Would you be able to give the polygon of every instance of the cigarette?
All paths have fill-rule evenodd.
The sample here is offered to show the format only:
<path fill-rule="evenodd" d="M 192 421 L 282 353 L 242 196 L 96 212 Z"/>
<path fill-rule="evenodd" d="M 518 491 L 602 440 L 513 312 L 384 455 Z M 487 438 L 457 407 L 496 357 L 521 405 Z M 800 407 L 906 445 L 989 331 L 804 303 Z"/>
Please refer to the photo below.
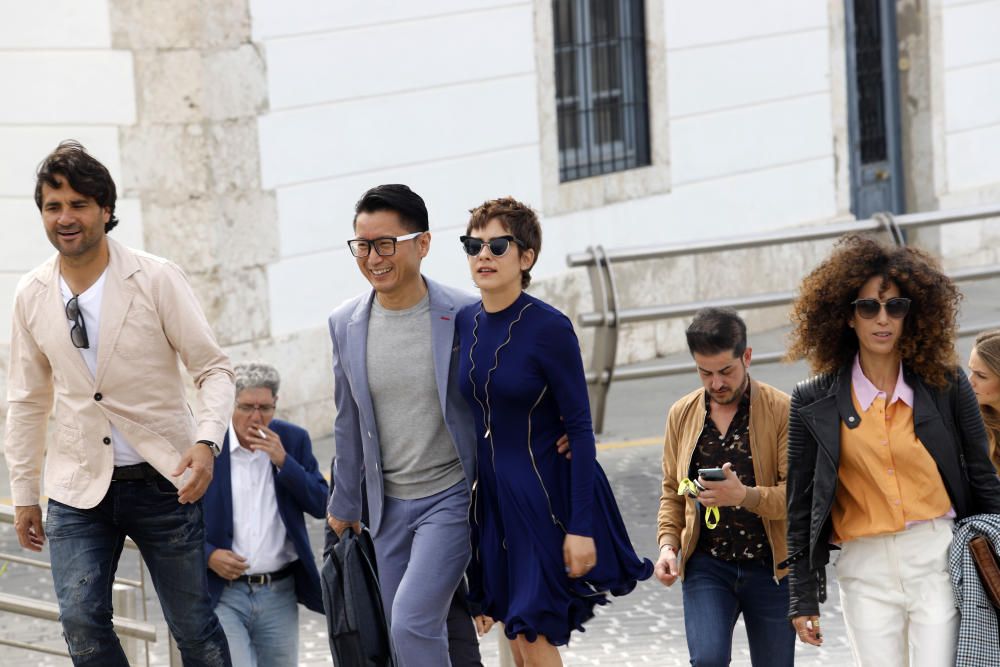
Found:
<path fill-rule="evenodd" d="M 267 439 L 267 436 L 263 430 L 259 428 L 257 428 L 257 430 L 259 434 L 262 439 Z"/>

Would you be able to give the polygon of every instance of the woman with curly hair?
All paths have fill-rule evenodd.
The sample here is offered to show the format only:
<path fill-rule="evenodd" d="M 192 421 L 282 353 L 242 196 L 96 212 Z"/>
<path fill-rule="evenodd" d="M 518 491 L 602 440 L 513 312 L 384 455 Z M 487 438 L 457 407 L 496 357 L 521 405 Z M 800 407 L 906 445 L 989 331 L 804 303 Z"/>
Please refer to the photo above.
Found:
<path fill-rule="evenodd" d="M 978 401 L 987 431 L 990 457 L 995 467 L 1000 471 L 1000 329 L 981 333 L 976 339 L 969 361 L 970 383 Z"/>
<path fill-rule="evenodd" d="M 820 646 L 819 603 L 825 601 L 825 569 L 832 548 L 842 550 L 836 566 L 846 627 L 856 664 L 882 667 L 911 664 L 933 666 L 955 664 L 959 618 L 953 597 L 947 561 L 954 519 L 982 512 L 1000 512 L 1000 481 L 987 456 L 986 435 L 970 382 L 956 365 L 954 342 L 959 291 L 928 254 L 912 247 L 888 247 L 870 238 L 849 235 L 840 241 L 830 257 L 805 278 L 792 311 L 791 359 L 807 358 L 816 376 L 799 384 L 792 395 L 788 441 L 788 528 L 790 615 L 801 642 Z"/>

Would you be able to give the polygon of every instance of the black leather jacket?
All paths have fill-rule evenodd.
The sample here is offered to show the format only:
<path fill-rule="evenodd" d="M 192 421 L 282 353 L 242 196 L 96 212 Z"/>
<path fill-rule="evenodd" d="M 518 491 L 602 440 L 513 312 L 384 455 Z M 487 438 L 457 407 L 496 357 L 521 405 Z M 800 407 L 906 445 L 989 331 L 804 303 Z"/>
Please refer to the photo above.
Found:
<path fill-rule="evenodd" d="M 819 603 L 826 600 L 825 568 L 830 556 L 831 514 L 838 479 L 841 423 L 855 429 L 860 423 L 861 417 L 854 408 L 851 392 L 851 363 L 837 372 L 819 375 L 798 384 L 792 394 L 788 434 L 788 466 L 787 485 L 790 604 L 789 617 L 819 614 Z M 926 385 L 915 373 L 904 367 L 904 379 L 914 390 L 913 418 L 915 432 L 936 463 L 958 518 L 980 513 L 1000 513 L 1000 479 L 988 456 L 987 436 L 976 399 L 968 380 L 961 369 L 956 369 L 956 380 L 948 388 L 939 390 Z"/>

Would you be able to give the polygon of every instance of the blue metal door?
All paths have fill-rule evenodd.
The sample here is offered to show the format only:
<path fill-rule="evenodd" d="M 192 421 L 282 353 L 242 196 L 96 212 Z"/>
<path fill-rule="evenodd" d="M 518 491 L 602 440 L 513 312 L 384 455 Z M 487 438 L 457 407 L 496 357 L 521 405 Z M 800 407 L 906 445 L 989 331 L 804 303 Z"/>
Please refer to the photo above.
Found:
<path fill-rule="evenodd" d="M 904 211 L 900 133 L 900 115 L 895 0 L 846 0 L 847 75 L 849 114 L 850 157 L 852 198 L 851 209 L 857 218 L 867 218 L 878 212 L 900 213 Z"/>

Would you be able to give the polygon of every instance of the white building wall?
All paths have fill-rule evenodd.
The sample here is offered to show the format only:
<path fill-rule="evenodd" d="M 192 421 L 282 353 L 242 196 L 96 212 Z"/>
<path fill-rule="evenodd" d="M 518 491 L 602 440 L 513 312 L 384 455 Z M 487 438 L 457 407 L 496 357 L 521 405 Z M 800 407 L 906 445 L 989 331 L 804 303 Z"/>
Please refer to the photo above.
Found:
<path fill-rule="evenodd" d="M 252 0 L 253 35 L 263 46 L 268 70 L 270 112 L 259 119 L 263 184 L 277 191 L 282 259 L 268 267 L 274 335 L 288 333 L 320 323 L 332 307 L 365 287 L 346 249 L 353 204 L 366 187 L 385 182 L 405 182 L 427 199 L 435 245 L 425 270 L 431 276 L 456 285 L 471 287 L 457 242 L 470 208 L 486 198 L 510 194 L 542 208 L 542 162 L 539 127 L 539 96 L 555 94 L 538 88 L 535 14 L 546 0 L 513 2 L 483 1 L 296 3 L 293 7 L 277 0 Z M 764 8 L 733 0 L 707 6 L 696 0 L 667 0 L 661 13 L 667 46 L 664 57 L 669 116 L 671 191 L 564 214 L 554 212 L 545 217 L 545 249 L 534 275 L 541 280 L 565 272 L 565 254 L 598 243 L 610 246 L 691 240 L 826 220 L 836 216 L 835 176 L 828 6 L 823 1 L 769 0 Z"/>
<path fill-rule="evenodd" d="M 997 30 L 1000 25 L 1000 0 L 942 0 L 940 55 L 943 73 L 944 108 L 945 186 L 940 199 L 942 208 L 1000 202 L 1000 42 L 997 38 Z M 941 235 L 941 250 L 950 264 L 958 264 L 964 261 L 981 262 L 1000 261 L 1000 221 L 954 225 Z"/>

